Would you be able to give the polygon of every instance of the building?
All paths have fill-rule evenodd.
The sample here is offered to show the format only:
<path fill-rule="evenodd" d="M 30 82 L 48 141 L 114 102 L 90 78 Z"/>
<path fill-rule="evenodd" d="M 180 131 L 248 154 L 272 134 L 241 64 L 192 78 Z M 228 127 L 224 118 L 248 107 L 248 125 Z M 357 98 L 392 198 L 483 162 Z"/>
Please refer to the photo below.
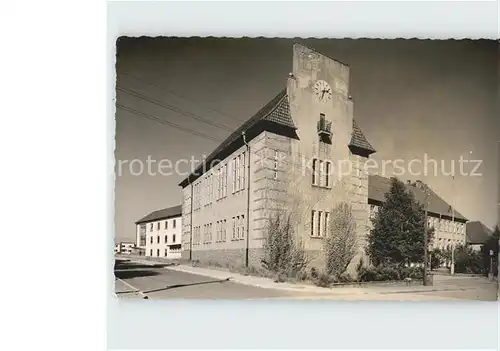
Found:
<path fill-rule="evenodd" d="M 432 247 L 442 249 L 440 250 L 450 249 L 466 243 L 466 224 L 468 220 L 445 201 L 438 195 L 428 187 L 428 196 L 424 190 L 425 184 L 420 181 L 414 182 L 407 182 L 406 187 L 408 191 L 412 192 L 416 200 L 422 204 L 424 204 L 427 195 L 427 217 L 429 227 L 433 227 L 435 229 L 433 241 L 431 243 Z M 390 190 L 391 180 L 387 178 L 377 175 L 370 175 L 368 178 L 368 202 L 370 206 L 370 217 L 373 218 L 378 209 L 383 203 L 385 198 L 385 194 Z M 372 226 L 370 220 L 370 227 Z"/>
<path fill-rule="evenodd" d="M 224 264 L 257 266 L 261 264 L 266 225 L 278 208 L 292 213 L 293 227 L 313 260 L 310 265 L 323 267 L 322 239 L 326 233 L 329 213 L 335 204 L 343 200 L 349 202 L 353 207 L 359 245 L 358 253 L 349 266 L 354 268 L 363 256 L 369 215 L 368 202 L 368 178 L 363 166 L 374 150 L 353 118 L 353 101 L 349 93 L 349 67 L 344 64 L 297 43 L 293 46 L 292 71 L 287 78 L 285 89 L 242 125 L 215 149 L 196 170 L 180 183 L 183 193 L 183 251 L 183 257 L 195 260 Z M 334 171 L 342 160 L 354 165 L 348 174 Z"/>
<path fill-rule="evenodd" d="M 120 242 L 115 244 L 114 252 L 116 253 L 123 254 L 131 254 L 134 247 L 135 247 L 135 243 L 131 242 Z"/>
<path fill-rule="evenodd" d="M 482 222 L 478 221 L 472 221 L 467 223 L 466 232 L 466 243 L 470 246 L 476 251 L 480 251 L 482 247 L 488 240 L 493 234 L 493 231 L 486 227 Z"/>
<path fill-rule="evenodd" d="M 137 232 L 136 243 L 137 247 L 144 249 L 145 256 L 169 258 L 176 259 L 181 257 L 181 251 L 182 205 L 172 207 L 159 210 L 152 212 L 135 223 Z"/>

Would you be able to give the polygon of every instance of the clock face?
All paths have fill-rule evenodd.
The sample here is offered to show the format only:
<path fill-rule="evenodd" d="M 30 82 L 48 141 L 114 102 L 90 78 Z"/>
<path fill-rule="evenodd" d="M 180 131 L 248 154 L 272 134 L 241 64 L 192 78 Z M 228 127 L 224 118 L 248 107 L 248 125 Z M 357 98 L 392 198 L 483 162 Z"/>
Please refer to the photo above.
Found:
<path fill-rule="evenodd" d="M 332 90 L 328 83 L 323 80 L 319 80 L 315 83 L 314 88 L 314 93 L 320 101 L 325 102 L 331 100 L 332 96 Z"/>

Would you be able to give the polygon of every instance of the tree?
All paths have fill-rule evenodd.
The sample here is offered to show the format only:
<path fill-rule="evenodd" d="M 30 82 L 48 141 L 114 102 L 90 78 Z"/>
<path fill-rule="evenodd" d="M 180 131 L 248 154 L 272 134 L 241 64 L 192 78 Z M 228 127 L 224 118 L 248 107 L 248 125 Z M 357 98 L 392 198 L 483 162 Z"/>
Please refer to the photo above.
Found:
<path fill-rule="evenodd" d="M 324 240 L 325 262 L 325 267 L 326 273 L 332 275 L 335 280 L 338 280 L 341 274 L 345 272 L 349 264 L 356 254 L 357 247 L 356 226 L 353 216 L 351 206 L 345 202 L 341 202 L 332 210 L 330 215 L 327 235 Z"/>
<path fill-rule="evenodd" d="M 422 263 L 424 255 L 424 233 L 426 220 L 423 205 L 417 202 L 411 192 L 407 191 L 404 184 L 395 178 L 392 178 L 390 190 L 385 195 L 385 200 L 372 221 L 373 227 L 368 236 L 368 252 L 374 265 L 394 263 L 398 264 L 413 263 Z M 431 242 L 434 231 L 431 227 L 428 231 L 429 242 Z"/>
<path fill-rule="evenodd" d="M 500 229 L 499 225 L 496 225 L 493 233 L 488 239 L 481 249 L 482 252 L 483 264 L 487 268 L 487 272 L 489 272 L 490 260 L 491 260 L 490 255 L 490 250 L 493 251 L 493 257 L 492 261 L 493 265 L 493 272 L 496 277 L 498 274 L 498 259 L 499 249 Z"/>
<path fill-rule="evenodd" d="M 460 245 L 455 248 L 454 256 L 455 272 L 457 273 L 478 274 L 485 273 L 486 268 L 483 264 L 481 254 L 473 249 L 467 245 Z"/>
<path fill-rule="evenodd" d="M 434 248 L 430 253 L 431 269 L 435 269 L 439 268 L 443 264 L 445 259 L 443 255 L 443 252 L 438 248 Z"/>

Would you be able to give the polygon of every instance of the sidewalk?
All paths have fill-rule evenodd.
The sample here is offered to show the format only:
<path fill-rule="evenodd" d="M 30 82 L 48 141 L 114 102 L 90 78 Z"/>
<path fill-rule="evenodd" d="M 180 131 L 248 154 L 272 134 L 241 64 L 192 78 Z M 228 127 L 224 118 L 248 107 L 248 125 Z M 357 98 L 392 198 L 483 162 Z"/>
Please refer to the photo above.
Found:
<path fill-rule="evenodd" d="M 140 256 L 127 256 L 118 256 L 122 259 L 128 259 L 135 262 L 152 266 L 161 264 L 168 265 L 168 269 L 186 273 L 199 275 L 219 280 L 223 280 L 229 278 L 233 282 L 245 285 L 263 288 L 324 295 L 356 295 L 413 293 L 424 292 L 447 291 L 454 291 L 465 290 L 464 288 L 456 287 L 431 286 L 415 285 L 405 286 L 404 283 L 392 284 L 384 284 L 384 282 L 365 283 L 361 285 L 343 285 L 326 288 L 313 285 L 296 283 L 276 283 L 273 279 L 242 274 L 221 270 L 196 267 L 184 264 L 178 264 L 174 261 L 162 260 L 157 260 L 150 258 L 145 259 Z"/>

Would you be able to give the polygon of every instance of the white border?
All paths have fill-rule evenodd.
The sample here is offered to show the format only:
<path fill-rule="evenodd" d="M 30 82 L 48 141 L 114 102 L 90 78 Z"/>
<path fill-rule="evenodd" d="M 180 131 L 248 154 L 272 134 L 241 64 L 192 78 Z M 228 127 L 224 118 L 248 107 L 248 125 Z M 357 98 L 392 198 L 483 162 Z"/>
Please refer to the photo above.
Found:
<path fill-rule="evenodd" d="M 498 344 L 498 310 L 494 303 L 389 303 L 306 301 L 285 302 L 243 301 L 222 302 L 160 301 L 128 301 L 119 303 L 113 300 L 109 302 L 108 346 L 115 348 L 239 348 L 413 348 L 496 348 Z M 220 36 L 321 37 L 438 38 L 498 38 L 498 16 L 496 2 L 424 2 L 381 3 L 369 2 L 292 2 L 198 2 L 188 2 L 178 3 L 109 3 L 108 44 L 112 45 L 119 35 L 138 36 Z M 110 76 L 114 75 L 114 62 L 110 62 Z M 281 337 L 283 329 L 290 331 L 289 336 Z M 112 97 L 114 87 L 107 86 Z"/>

